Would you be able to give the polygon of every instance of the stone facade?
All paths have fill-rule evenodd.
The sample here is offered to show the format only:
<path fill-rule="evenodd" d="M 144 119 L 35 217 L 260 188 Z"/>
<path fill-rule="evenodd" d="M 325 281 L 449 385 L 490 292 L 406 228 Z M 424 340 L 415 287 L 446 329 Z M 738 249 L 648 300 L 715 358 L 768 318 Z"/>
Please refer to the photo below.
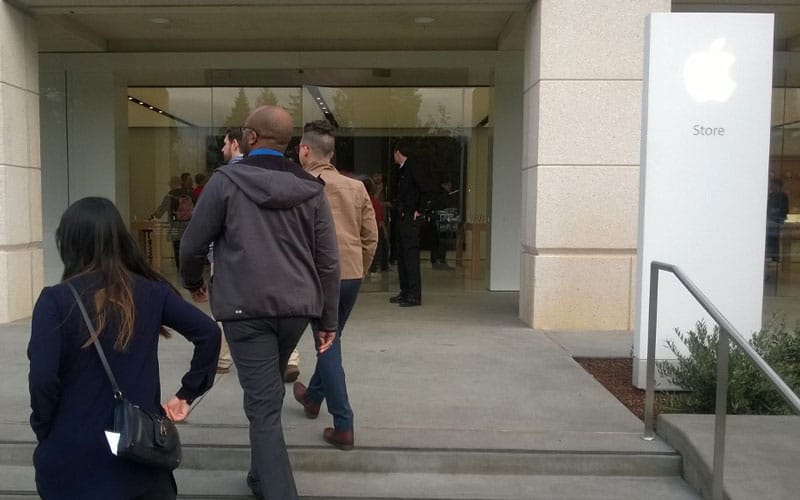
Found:
<path fill-rule="evenodd" d="M 0 2 L 0 324 L 29 316 L 43 284 L 41 173 L 40 155 L 38 59 L 35 20 L 5 2 Z"/>
<path fill-rule="evenodd" d="M 629 330 L 633 328 L 635 300 L 635 273 L 638 215 L 638 177 L 640 150 L 644 30 L 646 14 L 671 9 L 669 0 L 538 0 L 529 14 L 525 52 L 524 115 L 522 262 L 520 294 L 520 318 L 535 328 L 559 330 Z"/>

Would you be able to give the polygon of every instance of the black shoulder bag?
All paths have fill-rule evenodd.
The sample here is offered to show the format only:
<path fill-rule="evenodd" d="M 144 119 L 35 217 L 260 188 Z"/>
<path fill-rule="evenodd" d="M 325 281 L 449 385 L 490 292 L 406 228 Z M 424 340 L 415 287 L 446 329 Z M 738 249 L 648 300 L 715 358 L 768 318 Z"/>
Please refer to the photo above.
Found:
<path fill-rule="evenodd" d="M 116 402 L 113 427 L 109 431 L 120 434 L 117 452 L 118 456 L 136 462 L 169 470 L 177 468 L 181 460 L 181 447 L 177 429 L 172 421 L 165 415 L 152 415 L 125 398 L 114 377 L 98 339 L 93 325 L 78 293 L 72 284 L 67 283 L 79 307 L 85 322 L 93 339 L 94 344 L 113 389 L 113 396 Z"/>

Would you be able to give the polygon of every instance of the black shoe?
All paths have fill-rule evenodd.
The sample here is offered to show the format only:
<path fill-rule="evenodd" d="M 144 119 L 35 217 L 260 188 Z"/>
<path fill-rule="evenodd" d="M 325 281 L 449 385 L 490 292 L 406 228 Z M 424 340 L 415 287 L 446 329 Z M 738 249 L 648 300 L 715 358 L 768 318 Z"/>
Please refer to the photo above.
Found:
<path fill-rule="evenodd" d="M 390 297 L 389 300 L 390 303 L 399 303 L 406 299 L 405 298 L 403 294 L 401 292 L 400 294 Z"/>
<path fill-rule="evenodd" d="M 404 299 L 399 302 L 399 306 L 402 307 L 409 307 L 420 306 L 421 304 L 421 300 L 417 299 Z"/>
<path fill-rule="evenodd" d="M 248 472 L 246 479 L 247 484 L 251 491 L 252 491 L 253 495 L 260 499 L 263 498 L 263 495 L 261 487 L 261 483 L 259 479 L 255 478 L 252 474 Z"/>

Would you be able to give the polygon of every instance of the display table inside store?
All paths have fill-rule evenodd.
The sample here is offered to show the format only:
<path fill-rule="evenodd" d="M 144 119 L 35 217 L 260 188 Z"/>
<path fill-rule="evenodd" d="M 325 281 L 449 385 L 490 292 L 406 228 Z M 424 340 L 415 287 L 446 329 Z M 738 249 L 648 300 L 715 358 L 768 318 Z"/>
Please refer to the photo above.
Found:
<path fill-rule="evenodd" d="M 480 279 L 481 275 L 481 235 L 488 229 L 488 223 L 482 222 L 462 223 L 458 234 L 456 246 L 456 266 L 463 267 L 463 252 L 466 232 L 470 231 L 471 235 L 469 242 L 469 254 L 471 258 L 470 266 L 467 270 L 467 276 L 473 279 Z"/>
<path fill-rule="evenodd" d="M 138 242 L 141 250 L 154 270 L 161 272 L 162 253 L 162 249 L 164 238 L 167 232 L 168 224 L 160 221 L 134 221 L 131 225 L 131 230 Z"/>

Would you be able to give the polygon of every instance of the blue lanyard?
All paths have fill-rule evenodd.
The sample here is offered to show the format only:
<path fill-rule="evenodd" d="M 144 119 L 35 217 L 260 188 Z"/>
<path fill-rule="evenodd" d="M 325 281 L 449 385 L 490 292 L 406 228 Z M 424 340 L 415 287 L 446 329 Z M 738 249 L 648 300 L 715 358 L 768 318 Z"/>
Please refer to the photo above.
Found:
<path fill-rule="evenodd" d="M 257 156 L 261 155 L 268 156 L 274 156 L 283 157 L 284 155 L 280 152 L 276 150 L 265 148 L 260 148 L 251 150 L 247 156 Z"/>

